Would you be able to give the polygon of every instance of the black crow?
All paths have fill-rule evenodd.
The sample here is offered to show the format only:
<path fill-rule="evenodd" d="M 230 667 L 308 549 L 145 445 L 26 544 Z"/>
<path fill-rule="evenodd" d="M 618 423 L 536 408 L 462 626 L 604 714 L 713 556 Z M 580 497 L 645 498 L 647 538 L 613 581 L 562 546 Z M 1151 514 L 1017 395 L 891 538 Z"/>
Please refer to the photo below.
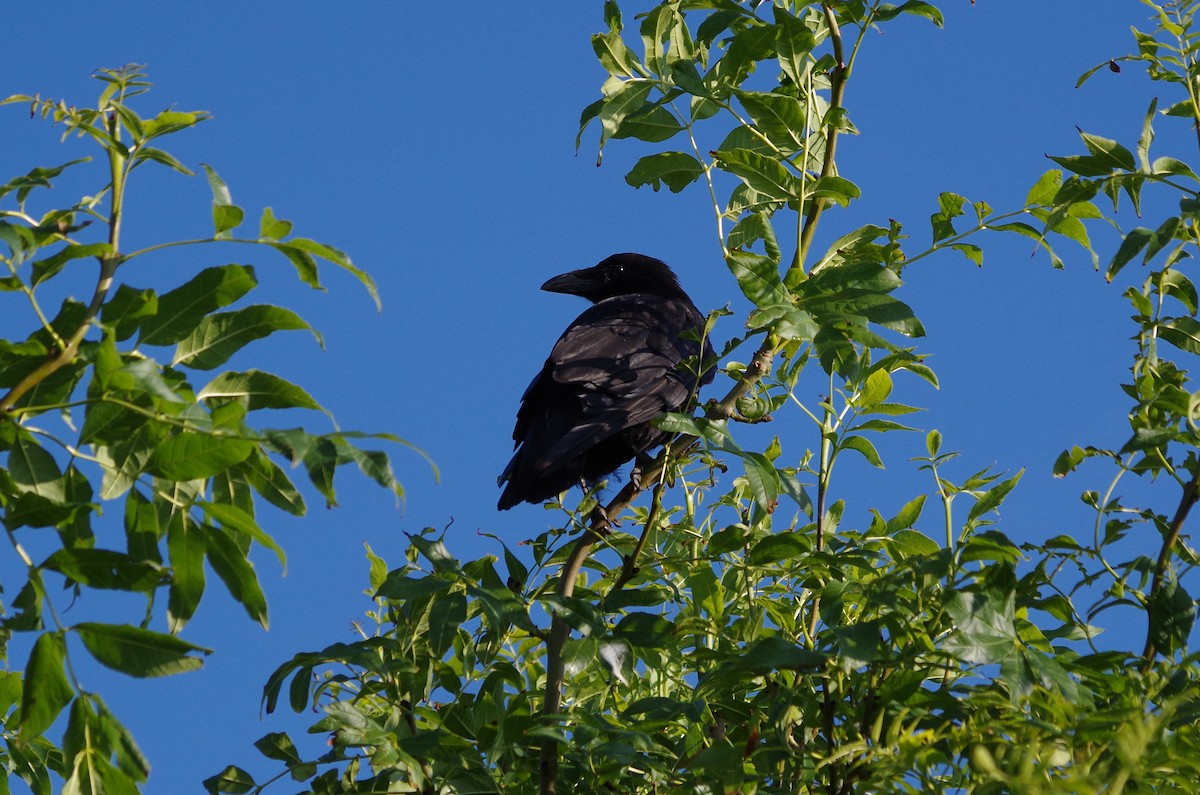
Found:
<path fill-rule="evenodd" d="M 521 502 L 541 502 L 577 484 L 592 485 L 638 455 L 664 442 L 670 436 L 649 423 L 659 415 L 685 407 L 701 385 L 713 380 L 710 369 L 698 380 L 695 373 L 679 366 L 684 359 L 693 358 L 692 368 L 707 367 L 715 357 L 707 339 L 700 348 L 705 319 L 680 286 L 674 273 L 661 261 L 638 253 L 615 254 L 597 265 L 551 278 L 540 289 L 583 296 L 594 303 L 570 324 L 523 395 L 514 430 L 516 452 L 497 481 L 506 485 L 497 506 L 503 511 Z"/>

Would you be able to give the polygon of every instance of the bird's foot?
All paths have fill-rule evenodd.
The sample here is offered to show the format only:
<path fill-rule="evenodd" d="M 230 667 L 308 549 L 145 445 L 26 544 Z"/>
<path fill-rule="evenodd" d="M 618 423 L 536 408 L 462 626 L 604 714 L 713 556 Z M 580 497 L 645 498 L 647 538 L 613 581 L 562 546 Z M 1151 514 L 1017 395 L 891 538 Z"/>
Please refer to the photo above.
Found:
<path fill-rule="evenodd" d="M 614 519 L 610 517 L 603 503 L 597 502 L 591 513 L 590 524 L 592 531 L 601 536 L 605 536 L 609 534 L 613 528 L 620 527 L 620 520 Z"/>

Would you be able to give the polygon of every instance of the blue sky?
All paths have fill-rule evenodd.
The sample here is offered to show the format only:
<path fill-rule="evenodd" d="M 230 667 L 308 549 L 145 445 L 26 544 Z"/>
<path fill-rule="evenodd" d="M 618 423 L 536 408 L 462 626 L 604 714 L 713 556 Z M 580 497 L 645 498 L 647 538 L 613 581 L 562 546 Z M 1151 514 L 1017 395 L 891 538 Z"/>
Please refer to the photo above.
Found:
<path fill-rule="evenodd" d="M 584 307 L 578 298 L 537 292 L 544 279 L 622 251 L 639 251 L 668 261 L 700 307 L 746 309 L 715 242 L 707 195 L 696 186 L 679 195 L 628 188 L 623 174 L 648 149 L 633 141 L 612 141 L 597 169 L 594 130 L 575 153 L 579 112 L 597 97 L 603 76 L 588 39 L 603 26 L 599 2 L 317 4 L 295 3 L 73 4 L 52 16 L 32 2 L 6 8 L 6 44 L 0 51 L 0 97 L 21 91 L 87 105 L 98 91 L 91 70 L 143 62 L 157 88 L 138 106 L 147 114 L 168 105 L 210 111 L 215 117 L 168 147 L 185 164 L 212 163 L 252 218 L 267 205 L 304 235 L 341 247 L 379 282 L 383 313 L 352 278 L 328 268 L 323 294 L 299 285 L 287 263 L 249 249 L 174 253 L 124 274 L 137 286 L 170 287 L 200 268 L 235 261 L 255 264 L 262 284 L 256 299 L 290 305 L 325 335 L 325 352 L 304 335 L 279 335 L 236 360 L 300 382 L 348 428 L 397 433 L 423 448 L 441 468 L 439 484 L 422 458 L 397 448 L 393 463 L 409 494 L 403 505 L 349 471 L 340 477 L 341 508 L 326 510 L 310 496 L 311 514 L 300 521 L 275 514 L 263 519 L 290 555 L 286 578 L 271 555 L 254 555 L 272 610 L 266 634 L 214 585 L 184 637 L 217 650 L 199 673 L 136 683 L 101 669 L 82 675 L 133 731 L 154 767 L 147 793 L 181 791 L 232 762 L 266 772 L 250 743 L 269 731 L 290 731 L 297 740 L 316 715 L 259 717 L 261 684 L 290 655 L 352 638 L 350 625 L 368 606 L 363 543 L 398 564 L 408 531 L 446 526 L 449 546 L 462 558 L 495 551 L 481 531 L 515 542 L 542 532 L 556 517 L 532 505 L 497 514 L 495 477 L 509 457 L 511 428 L 519 396 L 563 327 Z M 1147 8 L 1135 1 L 947 0 L 945 31 L 917 18 L 899 20 L 869 38 L 846 98 L 860 136 L 841 141 L 841 173 L 862 188 L 863 200 L 824 219 L 817 246 L 859 225 L 899 219 L 921 251 L 939 191 L 955 191 L 1000 209 L 1017 207 L 1052 155 L 1080 152 L 1076 127 L 1133 144 L 1155 87 L 1133 66 L 1073 88 L 1080 72 L 1134 48 L 1129 25 L 1150 28 Z M 914 379 L 899 381 L 896 400 L 929 408 L 914 424 L 943 431 L 946 448 L 964 452 L 957 477 L 987 466 L 1029 472 L 1006 506 L 1002 528 L 1021 541 L 1090 532 L 1090 517 L 1077 495 L 1108 477 L 1100 470 L 1054 482 L 1049 467 L 1069 444 L 1120 445 L 1127 432 L 1119 383 L 1129 370 L 1132 329 L 1119 285 L 1106 285 L 1084 254 L 1063 246 L 1068 268 L 1056 272 L 1024 242 L 983 238 L 988 260 L 980 271 L 956 254 L 930 258 L 908 270 L 899 296 L 913 306 L 928 332 L 918 345 L 942 380 L 939 392 Z M 139 173 L 129 196 L 128 247 L 204 234 L 211 201 L 206 183 L 162 170 Z M 887 516 L 931 484 L 905 460 L 923 453 L 923 435 L 914 434 L 887 445 L 885 473 L 852 464 L 839 473 L 834 495 L 848 500 L 847 521 L 865 523 L 873 506 Z M 84 146 L 12 106 L 0 110 L 0 179 L 79 156 Z M 1157 152 L 1191 159 L 1193 142 L 1162 120 Z M 781 423 L 784 447 L 798 458 L 812 431 Z M 28 330 L 7 307 L 0 311 L 0 334 Z M 737 314 L 717 328 L 721 340 L 739 333 Z M 25 654 L 15 643 L 10 665 L 22 666 Z M 69 180 L 59 190 L 64 204 L 73 199 Z"/>

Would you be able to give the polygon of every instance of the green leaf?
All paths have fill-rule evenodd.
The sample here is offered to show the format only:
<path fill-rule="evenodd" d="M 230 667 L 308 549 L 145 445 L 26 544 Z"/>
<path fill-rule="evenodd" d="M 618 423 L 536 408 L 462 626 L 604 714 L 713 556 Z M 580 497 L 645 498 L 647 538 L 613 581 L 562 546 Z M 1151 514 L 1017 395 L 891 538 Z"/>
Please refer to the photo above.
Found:
<path fill-rule="evenodd" d="M 0 186 L 0 198 L 14 190 L 18 191 L 17 200 L 19 204 L 24 204 L 29 193 L 34 187 L 51 188 L 52 184 L 50 180 L 60 175 L 63 171 L 72 166 L 92 161 L 92 157 L 84 157 L 53 167 L 36 167 L 32 169 L 25 175 L 17 177 Z M 29 101 L 34 98 L 14 95 L 0 101 L 0 105 L 19 100 Z"/>
<path fill-rule="evenodd" d="M 71 627 L 95 659 L 107 667 L 135 677 L 160 677 L 199 669 L 202 665 L 202 659 L 191 655 L 198 652 L 208 655 L 212 650 L 194 645 L 175 636 L 126 625 L 118 625 L 84 622 Z"/>
<path fill-rule="evenodd" d="M 935 429 L 928 432 L 926 439 L 927 452 L 931 458 L 937 457 L 941 448 L 942 440 L 942 434 Z"/>
<path fill-rule="evenodd" d="M 259 235 L 260 239 L 277 240 L 287 236 L 291 232 L 293 225 L 290 221 L 275 218 L 272 208 L 265 207 L 260 219 L 260 230 Z"/>
<path fill-rule="evenodd" d="M 944 25 L 944 20 L 941 11 L 929 3 L 922 0 L 908 0 L 897 7 L 882 7 L 876 13 L 876 20 L 887 20 L 899 14 L 904 13 L 925 17 L 941 29 Z"/>
<path fill-rule="evenodd" d="M 979 532 L 967 537 L 961 548 L 961 557 L 963 561 L 993 561 L 1012 566 L 1021 560 L 1021 551 L 1008 537 L 996 529 L 983 532 Z"/>
<path fill-rule="evenodd" d="M 882 460 L 874 446 L 869 440 L 864 437 L 858 436 L 849 436 L 843 438 L 840 444 L 843 449 L 849 449 L 860 453 L 872 466 L 883 469 L 884 467 Z"/>
<path fill-rule="evenodd" d="M 1190 166 L 1183 162 L 1169 157 L 1162 157 L 1155 160 L 1151 166 L 1151 171 L 1157 175 L 1185 176 L 1195 180 L 1200 181 L 1200 176 L 1197 176 Z"/>
<path fill-rule="evenodd" d="M 768 257 L 744 251 L 730 251 L 726 257 L 726 263 L 747 298 L 757 306 L 761 307 L 771 305 L 790 305 L 791 301 L 785 291 L 780 277 L 777 263 Z"/>
<path fill-rule="evenodd" d="M 801 533 L 790 531 L 785 531 L 770 535 L 755 544 L 747 556 L 747 563 L 754 565 L 771 564 L 806 556 L 812 552 L 812 542 L 809 537 Z"/>
<path fill-rule="evenodd" d="M 157 426 L 136 422 L 131 412 L 124 412 L 114 409 L 116 416 L 110 427 L 95 430 L 98 438 L 102 429 L 106 444 L 96 448 L 96 457 L 104 470 L 99 497 L 104 500 L 115 499 L 126 492 L 142 472 L 152 452 L 152 447 L 162 436 Z M 123 441 L 114 436 L 128 424 L 129 434 Z M 106 403 L 89 410 L 89 420 L 95 411 Z M 115 434 L 110 441 L 109 433 Z M 89 427 L 85 421 L 85 431 Z"/>
<path fill-rule="evenodd" d="M 819 199 L 833 200 L 843 207 L 848 206 L 851 201 L 861 196 L 861 190 L 852 182 L 839 176 L 824 176 L 815 181 L 809 188 L 809 195 Z"/>
<path fill-rule="evenodd" d="M 317 263 L 314 257 L 304 250 L 283 243 L 267 242 L 267 244 L 281 253 L 291 262 L 302 282 L 315 289 L 323 289 L 319 280 L 319 271 Z"/>
<path fill-rule="evenodd" d="M 831 262 L 813 272 L 808 280 L 802 283 L 798 291 L 806 297 L 824 293 L 835 293 L 841 291 L 858 291 L 876 293 L 885 293 L 893 291 L 902 284 L 900 277 L 892 270 L 875 262 L 858 262 L 842 264 Z"/>
<path fill-rule="evenodd" d="M 283 762 L 290 767 L 301 762 L 301 758 L 292 740 L 285 732 L 272 732 L 255 741 L 254 745 L 266 758 Z"/>
<path fill-rule="evenodd" d="M 232 203 L 231 195 L 226 184 L 212 167 L 207 164 L 202 164 L 202 168 L 206 173 L 213 197 L 213 212 L 214 232 L 216 237 L 229 237 L 228 232 L 240 225 L 244 217 L 243 209 Z"/>
<path fill-rule="evenodd" d="M 192 112 L 172 110 L 165 110 L 144 122 L 143 134 L 147 140 L 181 131 L 189 128 L 209 118 L 209 114 L 205 112 Z"/>
<path fill-rule="evenodd" d="M 64 672 L 65 642 L 62 632 L 42 633 L 34 643 L 25 668 L 20 710 L 21 720 L 19 732 L 22 738 L 28 739 L 40 736 L 51 726 L 75 694 Z"/>
<path fill-rule="evenodd" d="M 305 515 L 306 507 L 303 498 L 285 472 L 265 455 L 257 446 L 252 452 L 251 456 L 230 471 L 242 475 L 258 493 L 272 505 L 296 516 Z"/>
<path fill-rule="evenodd" d="M 984 256 L 982 248 L 973 244 L 959 243 L 951 245 L 951 248 L 961 253 L 977 266 L 982 266 Z"/>
<path fill-rule="evenodd" d="M 783 339 L 796 340 L 805 340 L 812 339 L 818 331 L 819 327 L 810 314 L 798 309 L 791 303 L 766 305 L 754 310 L 747 319 L 747 327 L 753 329 L 769 328 Z"/>
<path fill-rule="evenodd" d="M 801 305 L 819 319 L 827 315 L 854 315 L 862 317 L 872 322 L 911 337 L 919 337 L 924 335 L 924 327 L 908 305 L 891 296 L 867 292 L 846 291 L 804 300 Z"/>
<path fill-rule="evenodd" d="M 51 256 L 33 263 L 31 274 L 31 283 L 34 287 L 59 273 L 67 263 L 77 259 L 95 257 L 102 258 L 106 257 L 112 253 L 112 246 L 107 243 L 98 243 L 94 244 L 69 244 Z"/>
<path fill-rule="evenodd" d="M 275 553 L 286 574 L 286 556 L 283 550 L 272 537 L 262 530 L 252 515 L 231 504 L 199 501 L 195 504 L 201 508 L 208 517 L 217 522 L 226 530 L 243 535 Z"/>
<path fill-rule="evenodd" d="M 805 138 L 808 132 L 807 120 L 804 107 L 799 100 L 787 94 L 739 91 L 735 94 L 752 118 L 757 128 L 776 146 L 789 153 L 801 150 L 805 147 Z"/>
<path fill-rule="evenodd" d="M 953 224 L 953 219 L 965 215 L 963 207 L 967 204 L 967 200 L 963 196 L 949 192 L 939 193 L 939 211 L 930 217 L 932 230 L 933 242 L 937 242 L 954 236 L 958 233 Z"/>
<path fill-rule="evenodd" d="M 436 599 L 430 607 L 428 624 L 429 628 L 428 638 L 431 653 L 434 659 L 439 659 L 450 649 L 461 626 L 467 621 L 468 602 L 463 592 L 455 591 L 443 595 Z"/>
<path fill-rule="evenodd" d="M 1192 315 L 1196 314 L 1200 305 L 1196 288 L 1192 282 L 1178 270 L 1170 269 L 1162 272 L 1160 279 L 1160 288 L 1164 293 L 1178 299 Z"/>
<path fill-rule="evenodd" d="M 664 152 L 642 157 L 627 175 L 625 179 L 628 184 L 636 189 L 649 184 L 654 191 L 658 191 L 664 182 L 673 193 L 678 193 L 695 181 L 704 173 L 704 166 L 692 155 L 681 152 Z"/>
<path fill-rule="evenodd" d="M 749 645 L 739 657 L 739 664 L 749 670 L 780 670 L 817 669 L 823 666 L 827 660 L 826 654 L 798 646 L 777 635 L 772 635 Z"/>
<path fill-rule="evenodd" d="M 16 489 L 21 492 L 32 493 L 56 502 L 63 502 L 66 498 L 62 472 L 52 455 L 30 438 L 23 434 L 17 436 L 16 440 L 9 452 L 8 461 L 8 473 Z"/>
<path fill-rule="evenodd" d="M 1026 197 L 1026 205 L 1031 206 L 1047 206 L 1052 203 L 1062 183 L 1062 172 L 1057 170 L 1049 170 L 1043 174 L 1031 188 Z"/>
<path fill-rule="evenodd" d="M 641 110 L 653 88 L 651 82 L 632 80 L 618 83 L 610 94 L 607 89 L 603 105 L 599 108 L 598 116 L 602 129 L 600 145 L 602 149 L 605 141 L 618 133 L 623 122 L 628 116 Z"/>
<path fill-rule="evenodd" d="M 160 523 L 160 519 L 156 506 L 136 488 L 129 491 L 125 502 L 124 513 L 124 526 L 128 552 L 132 557 L 162 563 L 161 555 L 159 551 L 159 543 L 167 529 Z"/>
<path fill-rule="evenodd" d="M 207 548 L 203 531 L 192 519 L 189 513 L 172 506 L 170 518 L 167 523 L 167 549 L 170 560 L 172 576 L 168 594 L 168 627 L 173 634 L 181 631 L 194 615 L 205 589 L 204 557 Z"/>
<path fill-rule="evenodd" d="M 293 238 L 285 242 L 271 243 L 272 247 L 282 251 L 288 250 L 302 252 L 325 260 L 346 271 L 356 278 L 366 289 L 373 301 L 378 311 L 381 307 L 376 284 L 370 275 L 355 265 L 346 253 L 332 246 L 305 238 Z M 305 283 L 315 287 L 320 287 L 315 282 L 304 279 Z M 293 264 L 297 263 L 293 258 Z M 301 273 L 303 279 L 305 274 Z"/>
<path fill-rule="evenodd" d="M 447 591 L 452 587 L 452 583 L 444 579 L 432 576 L 418 577 L 413 577 L 403 570 L 397 570 L 388 574 L 387 578 L 372 596 L 376 598 L 381 598 L 405 602 L 423 599 Z"/>
<path fill-rule="evenodd" d="M 951 593 L 946 603 L 946 609 L 953 621 L 954 631 L 944 641 L 945 648 L 958 659 L 971 664 L 997 663 L 1012 657 L 1017 647 L 1017 637 L 1014 622 L 1014 592 L 1001 593 L 997 591 L 975 592 L 962 591 Z"/>
<path fill-rule="evenodd" d="M 183 481 L 211 477 L 246 459 L 256 445 L 252 440 L 211 434 L 184 431 L 166 439 L 155 448 L 146 465 L 147 469 L 155 475 L 175 481 Z"/>
<path fill-rule="evenodd" d="M 649 649 L 654 648 L 666 648 L 674 642 L 676 627 L 671 621 L 661 615 L 639 612 L 630 612 L 623 617 L 613 629 L 613 636 L 627 641 L 634 647 Z"/>
<path fill-rule="evenodd" d="M 1024 473 L 1023 467 L 1011 478 L 999 483 L 978 497 L 976 503 L 969 509 L 967 522 L 971 522 L 988 512 L 996 509 L 1012 489 L 1018 484 Z"/>
<path fill-rule="evenodd" d="M 858 364 L 858 352 L 845 334 L 823 325 L 814 338 L 813 343 L 817 350 L 819 360 L 824 370 L 828 373 L 835 372 L 848 377 L 854 371 Z"/>
<path fill-rule="evenodd" d="M 594 52 L 602 65 L 610 75 L 632 78 L 639 75 L 639 61 L 624 43 L 619 30 L 611 30 L 605 34 L 594 34 L 591 39 Z"/>
<path fill-rule="evenodd" d="M 858 397 L 858 404 L 868 407 L 884 402 L 891 394 L 893 387 L 892 378 L 886 370 L 880 369 L 871 372 L 868 376 Z"/>
<path fill-rule="evenodd" d="M 1174 216 L 1166 219 L 1153 234 L 1147 244 L 1143 260 L 1143 265 L 1148 264 L 1152 258 L 1173 241 L 1181 226 L 1181 218 Z"/>
<path fill-rule="evenodd" d="M 903 431 L 916 431 L 917 429 L 889 420 L 875 419 L 871 419 L 855 425 L 849 430 L 858 431 L 875 431 L 880 432 Z M 870 409 L 873 414 L 876 410 L 876 406 L 871 406 Z"/>
<path fill-rule="evenodd" d="M 212 795 L 220 793 L 230 793 L 234 795 L 242 795 L 249 792 L 258 785 L 250 774 L 238 767 L 230 765 L 216 775 L 204 780 L 202 784 L 206 791 Z"/>
<path fill-rule="evenodd" d="M 302 388 L 276 375 L 256 370 L 243 372 L 224 372 L 204 387 L 197 393 L 196 400 L 225 399 L 240 399 L 246 401 L 248 410 L 298 408 L 325 411 L 322 407 Z"/>
<path fill-rule="evenodd" d="M 777 5 L 773 5 L 776 35 L 775 45 L 780 68 L 795 86 L 805 86 L 811 69 L 810 53 L 817 45 L 815 34 L 803 21 Z"/>
<path fill-rule="evenodd" d="M 1185 648 L 1195 620 L 1196 605 L 1194 601 L 1183 587 L 1173 580 L 1168 580 L 1149 598 L 1147 606 L 1149 624 L 1148 639 L 1159 653 L 1169 658 L 1179 649 Z"/>
<path fill-rule="evenodd" d="M 775 200 L 782 201 L 796 201 L 801 198 L 802 192 L 799 181 L 782 165 L 776 160 L 747 149 L 716 150 L 712 154 L 719 166 L 742 179 L 751 188 Z"/>
<path fill-rule="evenodd" d="M 767 513 L 773 513 L 776 507 L 781 489 L 780 476 L 772 463 L 762 453 L 746 452 L 742 457 L 745 468 L 745 474 L 755 500 L 760 508 Z"/>
<path fill-rule="evenodd" d="M 135 166 L 143 162 L 155 162 L 168 167 L 187 176 L 194 176 L 195 172 L 190 169 L 169 153 L 161 149 L 147 146 L 139 146 L 132 157 Z"/>
<path fill-rule="evenodd" d="M 755 22 L 735 32 L 723 57 L 718 60 L 713 70 L 719 77 L 720 82 L 730 86 L 739 86 L 753 70 L 757 62 L 775 56 L 777 33 L 775 25 Z M 749 20 L 756 19 L 750 15 Z"/>
<path fill-rule="evenodd" d="M 231 264 L 203 270 L 183 285 L 159 297 L 157 301 L 157 311 L 142 322 L 139 344 L 162 346 L 174 344 L 193 333 L 202 318 L 220 308 L 230 304 L 242 297 L 257 285 L 254 269 L 249 266 Z"/>
<path fill-rule="evenodd" d="M 882 642 L 879 626 L 876 622 L 835 627 L 831 630 L 837 641 L 837 651 L 839 662 L 843 669 L 849 671 L 880 659 Z"/>
<path fill-rule="evenodd" d="M 1148 245 L 1154 235 L 1152 231 L 1143 227 L 1136 227 L 1126 235 L 1106 270 L 1105 277 L 1108 281 L 1112 281 L 1116 274 L 1144 248 Z"/>
<path fill-rule="evenodd" d="M 150 593 L 165 580 L 166 572 L 154 561 L 135 558 L 127 554 L 111 550 L 80 547 L 72 549 L 64 548 L 58 549 L 43 562 L 42 567 L 60 573 L 74 581 L 93 588 Z"/>
<path fill-rule="evenodd" d="M 887 531 L 889 535 L 894 535 L 913 526 L 921 515 L 927 495 L 921 494 L 903 506 L 897 515 L 887 521 Z"/>
<path fill-rule="evenodd" d="M 1123 146 L 1115 141 L 1086 133 L 1080 129 L 1079 133 L 1090 153 L 1100 162 L 1107 164 L 1110 170 L 1137 171 L 1137 166 L 1133 154 Z"/>
<path fill-rule="evenodd" d="M 171 366 L 182 365 L 201 370 L 209 370 L 224 364 L 231 356 L 251 341 L 263 338 L 277 331 L 286 330 L 309 330 L 323 347 L 323 341 L 319 334 L 291 310 L 269 305 L 253 305 L 233 312 L 212 314 L 204 317 L 190 334 L 178 343 Z"/>
<path fill-rule="evenodd" d="M 622 122 L 613 138 L 618 139 L 632 138 L 646 142 L 657 143 L 667 140 L 685 129 L 671 112 L 659 105 L 648 103 L 639 111 L 626 117 Z"/>
<path fill-rule="evenodd" d="M 766 254 L 774 262 L 780 262 L 781 252 L 777 238 L 768 213 L 762 212 L 755 212 L 747 215 L 738 221 L 728 234 L 728 248 L 733 249 L 749 249 L 757 240 L 762 240 Z"/>
<path fill-rule="evenodd" d="M 266 600 L 251 563 L 236 543 L 224 530 L 206 525 L 204 535 L 207 546 L 208 560 L 214 571 L 224 583 L 230 594 L 246 611 L 248 615 L 258 621 L 266 630 L 269 626 Z"/>
<path fill-rule="evenodd" d="M 1200 354 L 1200 323 L 1194 317 L 1181 316 L 1181 317 L 1164 319 L 1157 326 L 1158 336 L 1176 347 L 1193 354 Z"/>
<path fill-rule="evenodd" d="M 143 321 L 156 315 L 158 311 L 158 300 L 153 290 L 148 289 L 140 290 L 121 283 L 101 309 L 100 316 L 102 324 L 111 329 L 116 341 L 126 340 L 139 328 Z"/>
<path fill-rule="evenodd" d="M 909 558 L 917 558 L 928 559 L 940 553 L 941 549 L 937 543 L 920 532 L 913 529 L 904 529 L 896 533 L 893 542 L 893 547 L 898 558 L 904 559 Z M 898 515 L 893 521 L 899 520 L 901 515 Z"/>
<path fill-rule="evenodd" d="M 1110 175 L 1113 170 L 1111 159 L 1104 157 L 1077 155 L 1073 156 L 1047 156 L 1052 160 L 1074 174 L 1084 177 L 1105 177 Z"/>

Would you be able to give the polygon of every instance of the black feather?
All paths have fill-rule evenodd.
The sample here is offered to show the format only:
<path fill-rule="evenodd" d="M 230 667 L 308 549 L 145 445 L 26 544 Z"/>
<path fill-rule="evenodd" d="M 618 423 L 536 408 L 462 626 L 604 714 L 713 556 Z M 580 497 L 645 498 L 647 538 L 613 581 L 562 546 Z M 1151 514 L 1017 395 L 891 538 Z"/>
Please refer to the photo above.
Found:
<path fill-rule="evenodd" d="M 714 358 L 711 345 L 698 343 L 705 319 L 680 286 L 673 272 L 663 262 L 640 254 L 616 254 L 593 267 L 553 277 L 542 286 L 544 290 L 580 295 L 595 303 L 569 325 L 523 396 L 513 436 L 517 450 L 498 481 L 506 486 L 497 505 L 503 510 L 522 502 L 541 502 L 579 483 L 593 484 L 639 454 L 664 442 L 668 435 L 649 424 L 656 416 L 685 407 L 700 385 L 713 379 L 710 369 L 698 383 L 695 374 L 678 366 L 688 357 L 708 363 Z"/>

